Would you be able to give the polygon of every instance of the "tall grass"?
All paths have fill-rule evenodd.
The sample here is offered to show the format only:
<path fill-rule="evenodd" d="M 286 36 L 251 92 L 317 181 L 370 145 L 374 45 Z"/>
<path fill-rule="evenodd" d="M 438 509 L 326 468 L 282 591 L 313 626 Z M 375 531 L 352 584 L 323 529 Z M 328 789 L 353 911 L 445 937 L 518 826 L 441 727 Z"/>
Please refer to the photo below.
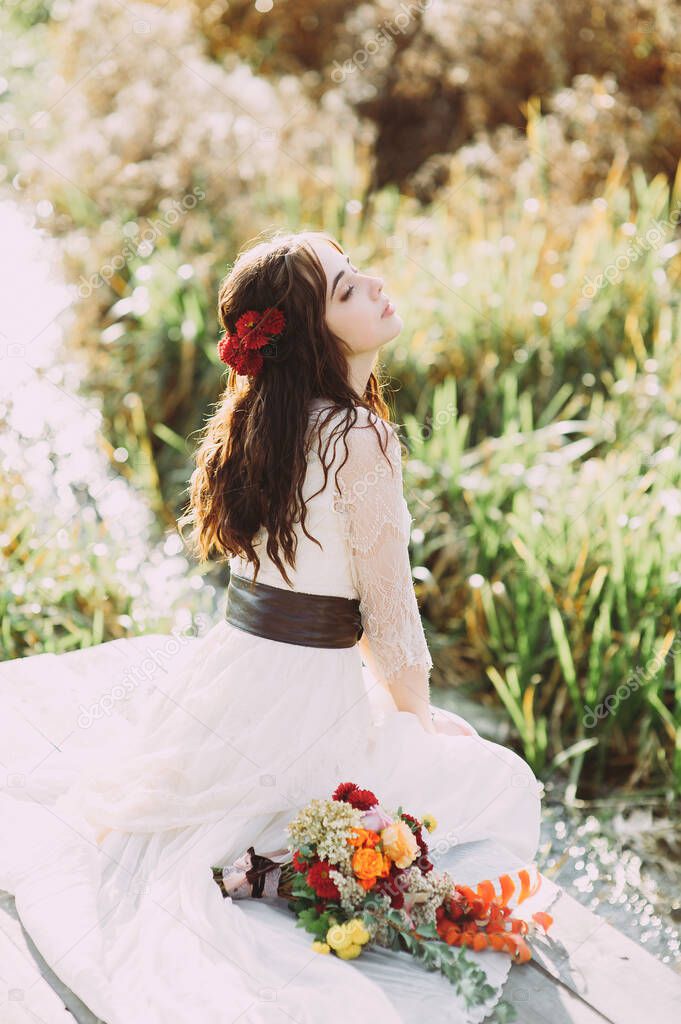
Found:
<path fill-rule="evenodd" d="M 681 426 L 669 419 L 659 424 L 660 446 L 650 451 L 636 442 L 618 449 L 609 442 L 609 430 L 627 415 L 628 404 L 617 397 L 607 403 L 568 395 L 548 425 L 534 424 L 528 401 L 506 399 L 506 421 L 500 435 L 468 448 L 468 421 L 458 410 L 456 384 L 451 380 L 435 388 L 429 422 L 425 427 L 412 414 L 405 417 L 411 457 L 408 467 L 408 499 L 418 514 L 419 497 L 425 504 L 414 539 L 425 611 L 431 621 L 435 642 L 441 633 L 453 649 L 469 651 L 466 676 L 447 666 L 446 649 L 438 663 L 440 671 L 479 692 L 491 684 L 514 724 L 527 760 L 543 775 L 568 765 L 572 793 L 593 791 L 607 779 L 629 785 L 654 778 L 678 792 L 681 786 L 681 574 L 678 567 L 681 556 Z"/>

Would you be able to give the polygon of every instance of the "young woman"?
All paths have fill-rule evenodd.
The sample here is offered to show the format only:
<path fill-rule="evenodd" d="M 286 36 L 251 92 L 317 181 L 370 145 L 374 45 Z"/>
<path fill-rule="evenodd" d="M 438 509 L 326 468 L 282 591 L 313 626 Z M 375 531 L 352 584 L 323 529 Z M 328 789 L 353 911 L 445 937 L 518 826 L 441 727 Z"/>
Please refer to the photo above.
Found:
<path fill-rule="evenodd" d="M 301 806 L 349 779 L 376 792 L 384 803 L 432 813 L 439 822 L 433 853 L 437 865 L 454 851 L 461 879 L 472 883 L 488 876 L 470 842 L 491 838 L 510 858 L 500 871 L 535 858 L 539 835 L 542 789 L 526 762 L 511 750 L 482 738 L 464 719 L 429 704 L 431 663 L 413 587 L 408 551 L 411 520 L 403 494 L 400 444 L 373 368 L 378 351 L 398 335 L 403 325 L 378 276 L 356 265 L 333 238 L 315 232 L 276 236 L 241 253 L 219 290 L 220 356 L 230 367 L 225 393 L 203 431 L 185 517 L 196 553 L 229 557 L 230 577 L 224 617 L 173 657 L 147 694 L 99 718 L 97 730 L 78 729 L 69 698 L 87 705 L 139 658 L 144 637 L 63 655 L 41 655 L 4 664 L 0 676 L 2 761 L 0 887 L 12 892 L 23 924 L 48 964 L 106 1024 L 246 1024 L 343 1022 L 356 1011 L 384 1024 L 416 1020 L 471 1021 L 447 980 L 396 954 L 371 951 L 354 963 L 317 955 L 291 918 L 263 902 L 223 899 L 209 868 L 234 861 L 251 844 L 260 852 L 286 847 L 286 825 Z M 38 765 L 22 756 L 22 740 L 39 720 L 42 733 L 70 735 Z M 485 968 L 492 979 L 504 980 L 509 956 L 490 952 Z"/>

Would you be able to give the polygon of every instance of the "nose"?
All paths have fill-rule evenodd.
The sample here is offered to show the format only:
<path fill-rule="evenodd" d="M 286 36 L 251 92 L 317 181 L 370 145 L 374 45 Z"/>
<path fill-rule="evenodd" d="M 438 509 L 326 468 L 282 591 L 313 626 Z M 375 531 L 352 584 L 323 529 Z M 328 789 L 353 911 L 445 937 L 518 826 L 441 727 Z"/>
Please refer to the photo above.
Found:
<path fill-rule="evenodd" d="M 379 277 L 375 277 L 373 280 L 373 287 L 377 295 L 379 295 L 383 288 L 384 284 L 383 280 Z"/>

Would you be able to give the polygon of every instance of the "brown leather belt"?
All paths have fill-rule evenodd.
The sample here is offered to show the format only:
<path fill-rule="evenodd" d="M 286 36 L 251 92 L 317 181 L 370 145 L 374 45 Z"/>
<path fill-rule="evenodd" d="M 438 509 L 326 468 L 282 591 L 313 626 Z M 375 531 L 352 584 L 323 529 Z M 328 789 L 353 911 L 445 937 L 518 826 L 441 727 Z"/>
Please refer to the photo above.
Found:
<path fill-rule="evenodd" d="M 281 642 L 313 647 L 330 648 L 354 647 L 363 634 L 358 598 L 353 599 L 332 595 L 322 595 L 293 591 L 244 578 L 231 573 L 227 591 L 226 620 L 236 627 L 250 633 Z"/>

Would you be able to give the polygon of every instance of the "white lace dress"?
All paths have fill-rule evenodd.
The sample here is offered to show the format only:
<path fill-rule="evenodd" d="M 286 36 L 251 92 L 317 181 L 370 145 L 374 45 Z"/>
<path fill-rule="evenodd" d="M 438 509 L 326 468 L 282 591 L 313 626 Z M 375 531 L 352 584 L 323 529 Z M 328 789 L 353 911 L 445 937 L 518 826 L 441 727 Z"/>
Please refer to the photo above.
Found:
<path fill-rule="evenodd" d="M 339 441 L 325 489 L 318 453 L 311 455 L 305 483 L 308 531 L 322 543 L 321 549 L 299 529 L 294 590 L 359 598 L 365 633 L 359 646 L 343 649 L 314 648 L 274 641 L 239 630 L 221 619 L 199 637 L 155 635 L 110 642 L 83 651 L 27 657 L 0 665 L 0 888 L 14 894 L 23 925 L 52 970 L 107 1024 L 343 1024 L 355 1013 L 369 1013 L 382 1024 L 428 1020 L 433 1024 L 482 1020 L 498 999 L 511 962 L 507 954 L 489 951 L 477 955 L 496 991 L 488 1006 L 467 1014 L 447 979 L 416 964 L 407 954 L 372 949 L 353 962 L 318 954 L 283 903 L 223 900 L 209 867 L 229 863 L 251 845 L 264 854 L 286 845 L 285 825 L 305 801 L 329 795 L 341 780 L 373 789 L 385 804 L 439 819 L 429 843 L 436 870 L 456 870 L 457 880 L 469 884 L 533 861 L 538 846 L 541 802 L 537 780 L 523 759 L 503 746 L 474 735 L 428 735 L 413 714 L 397 711 L 385 684 L 409 667 L 429 671 L 432 664 L 416 603 L 407 551 L 411 521 L 403 494 L 399 441 L 382 422 L 392 472 L 364 415 L 349 437 L 349 456 L 334 488 L 334 472 L 345 456 Z M 287 586 L 260 543 L 261 583 Z M 546 909 L 556 893 L 547 882 L 524 910 Z M 503 855 L 490 862 L 482 858 L 480 840 L 493 839 Z M 234 558 L 231 571 L 250 576 L 253 568 Z M 312 427 L 321 402 L 310 408 Z"/>

